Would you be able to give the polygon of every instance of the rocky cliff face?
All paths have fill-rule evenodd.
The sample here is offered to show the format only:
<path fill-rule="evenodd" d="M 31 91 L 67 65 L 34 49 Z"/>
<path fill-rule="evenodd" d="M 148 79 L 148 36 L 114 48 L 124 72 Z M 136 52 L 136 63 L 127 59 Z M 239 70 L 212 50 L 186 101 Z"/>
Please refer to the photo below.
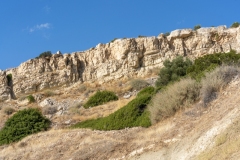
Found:
<path fill-rule="evenodd" d="M 139 77 L 147 74 L 149 70 L 155 67 L 161 67 L 164 60 L 168 59 L 172 59 L 178 55 L 187 56 L 191 59 L 207 54 L 210 54 L 216 52 L 227 52 L 233 49 L 240 53 L 240 28 L 231 28 L 227 29 L 224 25 L 219 27 L 201 28 L 196 31 L 189 29 L 178 30 L 172 31 L 170 35 L 166 37 L 162 34 L 157 37 L 146 37 L 136 38 L 118 39 L 113 42 L 105 44 L 99 44 L 94 48 L 81 52 L 75 52 L 71 54 L 55 54 L 50 57 L 29 60 L 23 63 L 17 68 L 7 71 L 7 74 L 12 74 L 13 80 L 12 88 L 14 93 L 17 95 L 24 93 L 29 93 L 48 88 L 60 86 L 73 83 L 80 81 L 93 81 L 97 80 L 101 83 L 107 82 L 113 80 L 135 76 Z M 6 82 L 6 72 L 2 71 L 0 74 L 0 99 L 6 99 L 8 94 L 10 95 L 8 84 Z"/>

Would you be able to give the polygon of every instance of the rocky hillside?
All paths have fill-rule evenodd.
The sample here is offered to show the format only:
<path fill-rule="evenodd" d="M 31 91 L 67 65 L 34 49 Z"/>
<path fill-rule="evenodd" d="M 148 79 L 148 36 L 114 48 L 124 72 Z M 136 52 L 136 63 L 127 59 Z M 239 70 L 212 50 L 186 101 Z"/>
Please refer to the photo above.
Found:
<path fill-rule="evenodd" d="M 177 113 L 176 115 L 148 128 L 137 127 L 111 131 L 101 131 L 85 129 L 77 129 L 71 130 L 67 129 L 61 130 L 53 130 L 32 135 L 27 137 L 20 141 L 10 145 L 0 146 L 0 159 L 6 160 L 15 159 L 27 159 L 32 160 L 51 159 L 66 160 L 64 159 L 81 160 L 89 159 L 94 160 L 101 160 L 105 159 L 116 160 L 127 159 L 138 160 L 146 160 L 150 159 L 157 160 L 188 160 L 199 159 L 203 160 L 210 159 L 227 160 L 225 159 L 238 160 L 240 156 L 239 146 L 240 142 L 239 138 L 240 120 L 240 110 L 239 106 L 240 102 L 239 94 L 240 90 L 240 78 L 236 76 L 226 89 L 219 93 L 218 98 L 211 103 L 208 108 L 198 107 L 197 104 Z"/>
<path fill-rule="evenodd" d="M 19 95 L 38 91 L 49 88 L 72 84 L 76 82 L 86 82 L 97 81 L 100 83 L 121 79 L 126 79 L 130 77 L 141 77 L 149 73 L 154 67 L 161 67 L 164 60 L 167 59 L 172 59 L 178 55 L 188 56 L 191 59 L 201 56 L 205 54 L 210 54 L 216 52 L 227 52 L 233 49 L 240 53 L 240 28 L 226 28 L 224 25 L 219 27 L 201 28 L 195 31 L 191 29 L 175 30 L 167 37 L 161 34 L 157 37 L 146 37 L 117 39 L 107 44 L 99 44 L 94 48 L 81 52 L 76 52 L 69 54 L 55 54 L 49 57 L 27 60 L 29 61 L 22 63 L 19 67 L 5 71 L 0 71 L 0 100 L 5 100 Z"/>

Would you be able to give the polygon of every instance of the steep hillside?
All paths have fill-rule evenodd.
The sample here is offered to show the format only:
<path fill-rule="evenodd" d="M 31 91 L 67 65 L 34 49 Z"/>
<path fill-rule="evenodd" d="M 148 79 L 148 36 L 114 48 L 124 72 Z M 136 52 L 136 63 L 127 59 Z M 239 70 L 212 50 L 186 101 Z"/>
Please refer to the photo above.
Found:
<path fill-rule="evenodd" d="M 19 142 L 13 144 L 0 147 L 0 159 L 76 159 L 152 159 L 171 160 L 180 159 L 184 160 L 191 159 L 220 159 L 239 159 L 239 146 L 238 139 L 240 115 L 240 100 L 239 96 L 240 88 L 240 78 L 235 76 L 235 79 L 230 83 L 226 89 L 220 92 L 217 99 L 211 102 L 208 108 L 199 107 L 197 103 L 185 110 L 179 111 L 176 115 L 148 128 L 132 128 L 115 131 L 97 131 L 85 129 L 63 130 L 52 130 L 48 132 L 40 133 L 25 138 Z M 222 138 L 225 134 L 227 138 Z"/>

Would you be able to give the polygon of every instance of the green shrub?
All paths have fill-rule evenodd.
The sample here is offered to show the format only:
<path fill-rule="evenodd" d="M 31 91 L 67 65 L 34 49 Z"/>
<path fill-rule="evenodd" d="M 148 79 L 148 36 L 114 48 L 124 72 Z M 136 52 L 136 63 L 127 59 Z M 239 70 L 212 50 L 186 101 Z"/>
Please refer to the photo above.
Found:
<path fill-rule="evenodd" d="M 130 86 L 131 86 L 133 90 L 140 90 L 148 86 L 149 85 L 146 81 L 139 79 L 135 79 L 130 81 Z"/>
<path fill-rule="evenodd" d="M 207 106 L 207 104 L 217 97 L 217 93 L 223 88 L 237 75 L 239 75 L 240 71 L 240 70 L 238 67 L 230 66 L 222 66 L 218 67 L 214 70 L 211 72 L 207 73 L 205 78 L 201 80 L 202 85 L 201 92 L 201 99 L 204 106 Z"/>
<path fill-rule="evenodd" d="M 235 28 L 239 27 L 240 23 L 239 25 L 239 22 L 234 22 L 231 26 L 230 28 Z"/>
<path fill-rule="evenodd" d="M 158 87 L 162 87 L 167 85 L 168 83 L 173 82 L 186 75 L 186 71 L 188 67 L 192 65 L 192 63 L 187 57 L 184 61 L 184 58 L 181 56 L 179 56 L 177 57 L 171 61 L 167 60 L 165 60 L 163 64 L 165 66 L 161 69 L 160 70 L 159 77 L 156 82 L 156 86 Z"/>
<path fill-rule="evenodd" d="M 43 117 L 41 113 L 36 109 L 31 108 L 29 109 L 25 109 L 20 111 L 15 114 L 10 118 L 7 120 L 4 126 L 0 132 L 0 145 L 7 144 L 20 140 L 28 135 L 42 131 L 47 130 L 47 129 L 50 125 L 50 121 L 47 118 Z"/>
<path fill-rule="evenodd" d="M 167 32 L 165 33 L 164 34 L 165 38 L 166 37 L 170 35 L 170 34 L 171 33 Z"/>
<path fill-rule="evenodd" d="M 125 106 L 117 111 L 106 117 L 84 121 L 76 124 L 71 127 L 74 128 L 90 128 L 100 130 L 116 130 L 123 129 L 129 127 L 133 127 L 137 126 L 148 127 L 152 124 L 149 118 L 149 111 L 146 110 L 146 108 L 151 99 L 153 90 L 149 88 L 137 95 L 137 97 L 131 101 Z"/>
<path fill-rule="evenodd" d="M 98 91 L 98 92 L 94 94 L 94 95 L 90 97 L 88 101 L 84 104 L 84 108 L 87 108 L 96 106 L 101 105 L 107 102 L 111 101 L 118 100 L 118 97 L 116 96 L 114 92 L 106 91 Z"/>
<path fill-rule="evenodd" d="M 158 122 L 163 119 L 169 117 L 173 115 L 180 109 L 184 107 L 188 107 L 186 106 L 193 103 L 199 98 L 200 87 L 198 83 L 194 80 L 189 78 L 185 79 L 183 79 L 160 90 L 162 91 L 158 93 L 153 97 L 151 105 L 149 106 L 149 110 L 151 114 L 151 122 L 154 123 Z"/>
<path fill-rule="evenodd" d="M 197 26 L 193 26 L 195 27 L 193 28 L 195 31 L 201 28 L 201 25 L 195 25 Z"/>
<path fill-rule="evenodd" d="M 40 58 L 51 57 L 52 55 L 51 51 L 46 51 L 42 53 L 36 58 Z"/>
<path fill-rule="evenodd" d="M 29 102 L 30 103 L 31 103 L 35 102 L 35 98 L 31 95 L 28 95 L 27 98 Z"/>
<path fill-rule="evenodd" d="M 138 38 L 143 38 L 147 36 L 139 35 Z"/>
<path fill-rule="evenodd" d="M 202 57 L 200 57 L 195 60 L 193 65 L 188 67 L 187 70 L 187 74 L 191 76 L 193 78 L 199 80 L 205 75 L 205 73 L 213 70 L 218 66 L 224 64 L 230 65 L 239 63 L 240 58 L 240 54 L 236 54 L 236 51 L 232 50 L 230 52 L 226 53 L 221 53 L 209 54 Z"/>

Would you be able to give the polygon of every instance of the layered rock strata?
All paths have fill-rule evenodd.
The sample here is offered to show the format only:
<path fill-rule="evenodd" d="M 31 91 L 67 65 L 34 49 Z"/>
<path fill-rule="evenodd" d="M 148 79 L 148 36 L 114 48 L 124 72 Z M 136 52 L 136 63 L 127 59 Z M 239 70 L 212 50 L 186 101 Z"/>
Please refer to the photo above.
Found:
<path fill-rule="evenodd" d="M 69 54 L 55 54 L 50 57 L 34 59 L 29 60 L 23 63 L 18 67 L 7 71 L 7 74 L 12 74 L 13 80 L 13 92 L 17 95 L 24 93 L 29 93 L 45 89 L 74 83 L 79 81 L 83 82 L 88 81 L 97 81 L 102 83 L 123 78 L 144 76 L 153 68 L 162 66 L 165 59 L 172 59 L 178 55 L 187 56 L 191 59 L 193 59 L 206 54 L 211 54 L 215 52 L 227 52 L 233 49 L 240 53 L 240 28 L 227 28 L 224 26 L 218 26 L 220 27 L 201 28 L 196 31 L 189 29 L 178 30 L 172 31 L 170 35 L 166 37 L 162 33 L 157 37 L 146 37 L 134 38 L 118 39 L 112 42 L 105 44 L 99 44 L 94 48 L 81 52 L 76 52 Z M 6 75 L 1 71 L 0 80 L 0 96 L 5 96 L 6 84 L 4 76 L 6 80 Z"/>

